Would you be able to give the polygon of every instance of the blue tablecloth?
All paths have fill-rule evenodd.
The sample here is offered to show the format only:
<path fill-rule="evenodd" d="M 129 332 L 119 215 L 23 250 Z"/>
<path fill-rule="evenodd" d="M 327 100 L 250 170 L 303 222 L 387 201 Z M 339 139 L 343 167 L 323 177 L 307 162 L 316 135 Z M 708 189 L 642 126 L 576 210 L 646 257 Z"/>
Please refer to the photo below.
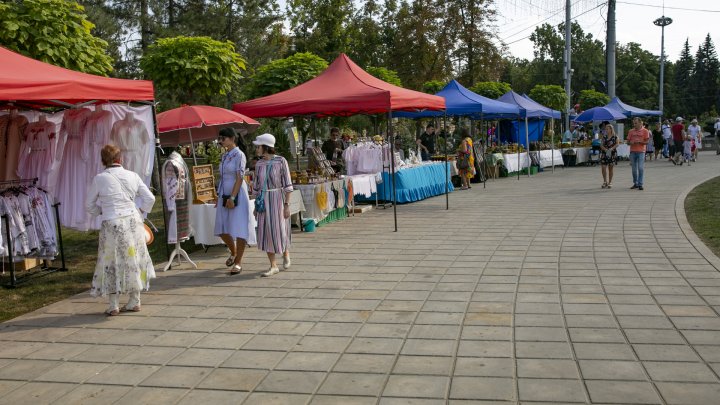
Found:
<path fill-rule="evenodd" d="M 406 203 L 423 200 L 430 197 L 444 194 L 446 189 L 446 183 L 449 179 L 450 165 L 447 165 L 447 173 L 445 163 L 434 163 L 415 167 L 402 169 L 396 172 L 395 175 L 397 198 L 397 203 Z M 382 172 L 383 182 L 377 185 L 378 195 L 378 200 L 388 201 L 392 201 L 392 184 L 388 172 Z M 375 195 L 369 198 L 356 197 L 356 201 L 375 201 Z M 451 193 L 454 189 L 452 183 L 449 183 L 448 189 Z"/>

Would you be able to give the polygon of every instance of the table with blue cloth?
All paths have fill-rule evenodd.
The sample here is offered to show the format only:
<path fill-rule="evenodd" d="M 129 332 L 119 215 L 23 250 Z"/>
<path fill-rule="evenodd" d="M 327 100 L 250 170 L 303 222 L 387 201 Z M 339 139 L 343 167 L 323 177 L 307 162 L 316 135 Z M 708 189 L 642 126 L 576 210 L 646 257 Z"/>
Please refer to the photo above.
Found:
<path fill-rule="evenodd" d="M 443 161 L 436 163 L 427 163 L 417 166 L 399 169 L 395 174 L 397 197 L 397 203 L 408 203 L 422 200 L 431 197 L 444 194 L 446 190 L 446 183 L 450 178 L 450 164 L 446 165 Z M 382 175 L 383 182 L 377 185 L 378 195 L 378 199 L 382 201 L 392 201 L 392 183 L 388 172 L 383 172 Z M 356 200 L 363 201 L 375 201 L 375 195 L 370 198 L 357 197 Z M 454 189 L 452 183 L 450 183 L 447 188 L 451 193 Z"/>

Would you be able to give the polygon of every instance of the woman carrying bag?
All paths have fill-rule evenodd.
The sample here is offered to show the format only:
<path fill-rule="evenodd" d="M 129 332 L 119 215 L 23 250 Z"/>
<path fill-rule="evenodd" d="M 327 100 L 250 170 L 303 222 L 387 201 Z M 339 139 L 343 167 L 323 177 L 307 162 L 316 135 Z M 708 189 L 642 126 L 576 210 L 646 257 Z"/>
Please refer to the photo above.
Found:
<path fill-rule="evenodd" d="M 261 159 L 256 163 L 253 189 L 256 195 L 255 204 L 255 213 L 257 220 L 257 240 L 258 248 L 266 252 L 270 263 L 270 269 L 261 276 L 268 277 L 280 272 L 276 262 L 276 254 L 283 254 L 283 268 L 288 269 L 291 265 L 289 251 L 291 240 L 290 209 L 289 204 L 291 194 L 293 190 L 288 162 L 282 157 L 275 155 L 275 137 L 270 134 L 264 134 L 257 137 L 253 143 L 256 147 L 256 155 Z"/>

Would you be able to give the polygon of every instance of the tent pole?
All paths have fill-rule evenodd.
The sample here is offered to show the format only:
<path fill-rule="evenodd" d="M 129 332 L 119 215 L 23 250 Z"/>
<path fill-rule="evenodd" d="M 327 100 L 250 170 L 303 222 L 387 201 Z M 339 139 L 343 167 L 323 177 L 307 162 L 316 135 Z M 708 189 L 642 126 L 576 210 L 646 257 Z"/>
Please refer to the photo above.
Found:
<path fill-rule="evenodd" d="M 154 172 L 153 176 L 157 176 L 158 180 L 159 188 L 159 193 L 161 197 L 161 200 L 163 212 L 163 219 L 164 227 L 163 231 L 166 237 L 167 242 L 167 231 L 168 227 L 167 222 L 167 208 L 165 199 L 163 194 L 163 190 L 162 183 L 160 177 L 160 160 L 158 150 L 156 150 L 155 157 L 155 163 Z M 160 150 L 160 145 L 159 134 L 156 115 L 156 103 L 152 103 L 153 129 L 155 133 L 155 138 L 156 148 Z M 166 252 L 166 259 L 169 260 L 170 258 L 170 254 L 169 245 L 165 242 Z"/>
<path fill-rule="evenodd" d="M 519 147 L 520 143 L 519 132 L 519 125 L 520 121 L 518 121 L 517 129 L 516 134 L 516 139 L 518 147 L 516 151 L 517 153 L 517 179 L 520 180 L 520 152 Z"/>
<path fill-rule="evenodd" d="M 449 167 L 448 158 L 447 143 L 447 139 L 449 135 L 447 128 L 447 113 L 445 110 L 443 121 L 443 127 L 445 131 L 444 147 L 445 161 L 445 166 L 446 182 L 445 186 L 446 204 L 446 210 L 449 210 Z"/>
<path fill-rule="evenodd" d="M 486 138 L 486 143 L 484 148 L 481 148 L 481 152 L 484 154 L 483 158 L 484 168 L 482 166 L 481 168 L 484 172 L 487 167 L 487 164 L 485 159 L 485 155 L 487 155 L 488 146 L 487 141 L 487 135 Z M 486 187 L 488 176 L 487 172 L 485 172 L 483 178 L 483 188 L 485 189 Z M 481 111 L 480 118 L 480 131 L 484 131 L 483 130 L 484 126 L 483 125 L 483 114 Z M 482 132 L 481 132 L 480 137 L 482 137 Z"/>
<path fill-rule="evenodd" d="M 531 163 L 529 145 L 529 131 L 528 120 L 527 115 L 525 119 L 526 139 L 526 150 L 528 161 L 528 177 L 530 177 L 530 169 Z"/>
<path fill-rule="evenodd" d="M 396 233 L 398 229 L 397 220 L 397 209 L 396 186 L 395 176 L 394 145 L 394 137 L 392 125 L 392 114 L 391 110 L 388 110 L 387 120 L 388 118 L 387 127 L 387 134 L 390 141 L 390 148 L 391 152 L 390 161 L 390 167 L 391 171 L 390 175 L 392 188 L 393 207 L 394 223 L 394 230 Z"/>
<path fill-rule="evenodd" d="M 197 166 L 197 162 L 194 144 L 193 142 L 192 133 L 191 129 L 188 129 L 190 141 L 191 143 L 192 156 L 193 156 L 194 165 Z"/>
<path fill-rule="evenodd" d="M 552 173 L 554 173 L 555 164 L 554 163 L 554 118 L 551 118 L 551 161 Z"/>

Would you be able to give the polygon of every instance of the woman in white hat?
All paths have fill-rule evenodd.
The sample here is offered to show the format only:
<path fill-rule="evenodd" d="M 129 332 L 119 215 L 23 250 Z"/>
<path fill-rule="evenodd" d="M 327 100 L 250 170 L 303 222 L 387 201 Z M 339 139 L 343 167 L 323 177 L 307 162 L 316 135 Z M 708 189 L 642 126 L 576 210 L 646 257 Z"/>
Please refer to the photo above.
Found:
<path fill-rule="evenodd" d="M 692 151 L 692 161 L 696 161 L 697 157 L 697 151 L 701 146 L 702 132 L 701 128 L 698 124 L 698 119 L 693 119 L 690 126 L 687 127 L 687 132 L 690 137 L 692 142 L 694 142 L 694 148 Z"/>
<path fill-rule="evenodd" d="M 283 254 L 283 268 L 288 269 L 291 264 L 289 250 L 291 239 L 290 210 L 289 206 L 290 196 L 293 190 L 288 163 L 284 158 L 275 154 L 275 137 L 270 134 L 261 134 L 253 143 L 256 147 L 256 155 L 262 158 L 256 163 L 253 189 L 256 196 L 255 203 L 255 212 L 257 219 L 257 244 L 259 249 L 267 252 L 270 263 L 270 269 L 261 275 L 268 277 L 280 272 L 276 262 L 276 254 Z"/>

